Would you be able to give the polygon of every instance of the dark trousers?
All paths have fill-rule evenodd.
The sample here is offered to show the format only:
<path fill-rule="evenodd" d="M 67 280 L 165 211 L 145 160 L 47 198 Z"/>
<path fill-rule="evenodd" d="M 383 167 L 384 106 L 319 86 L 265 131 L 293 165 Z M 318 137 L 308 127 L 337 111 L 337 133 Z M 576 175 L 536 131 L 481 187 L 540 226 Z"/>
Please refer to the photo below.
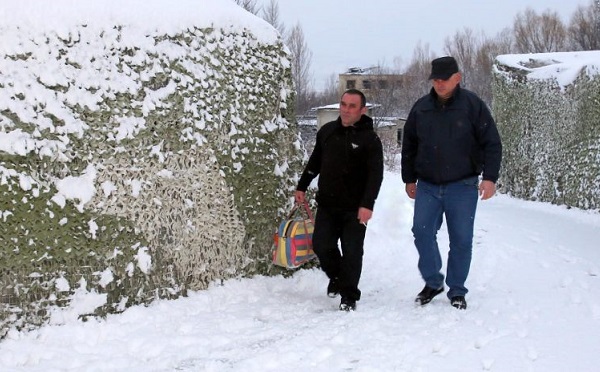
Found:
<path fill-rule="evenodd" d="M 358 287 L 361 274 L 364 249 L 363 249 L 366 227 L 358 222 L 358 210 L 342 210 L 331 208 L 318 207 L 315 219 L 315 226 L 313 234 L 313 248 L 319 260 L 322 269 L 330 279 L 337 278 L 341 296 L 356 301 L 360 299 L 361 293 Z M 341 252 L 337 242 L 341 242 Z"/>

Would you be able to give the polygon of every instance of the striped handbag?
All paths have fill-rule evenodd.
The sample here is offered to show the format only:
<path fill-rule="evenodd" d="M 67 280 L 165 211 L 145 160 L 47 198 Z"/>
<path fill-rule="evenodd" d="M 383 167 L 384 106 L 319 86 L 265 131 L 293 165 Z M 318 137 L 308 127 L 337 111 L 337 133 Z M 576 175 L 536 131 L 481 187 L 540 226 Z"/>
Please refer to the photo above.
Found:
<path fill-rule="evenodd" d="M 287 220 L 282 221 L 275 233 L 274 242 L 273 258 L 272 261 L 275 265 L 291 269 L 296 268 L 305 263 L 315 258 L 316 256 L 312 248 L 312 235 L 314 228 L 314 219 L 307 202 L 303 202 L 303 209 L 297 204 L 295 204 Z M 305 212 L 306 216 L 303 216 L 302 210 Z"/>

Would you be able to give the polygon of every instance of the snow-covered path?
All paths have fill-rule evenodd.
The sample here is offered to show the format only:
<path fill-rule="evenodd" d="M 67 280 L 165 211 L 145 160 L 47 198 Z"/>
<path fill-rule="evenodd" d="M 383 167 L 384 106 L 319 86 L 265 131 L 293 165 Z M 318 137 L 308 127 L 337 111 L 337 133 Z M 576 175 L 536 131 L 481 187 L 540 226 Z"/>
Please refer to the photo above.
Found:
<path fill-rule="evenodd" d="M 65 324 L 46 327 L 27 334 L 14 332 L 0 343 L 0 371 L 370 371 L 593 371 L 599 369 L 600 301 L 600 214 L 513 199 L 502 194 L 478 205 L 473 265 L 469 279 L 468 309 L 464 312 L 453 309 L 443 294 L 423 308 L 413 305 L 413 298 L 423 285 L 416 268 L 416 255 L 410 231 L 412 201 L 407 198 L 399 174 L 386 173 L 384 183 L 367 236 L 365 260 L 361 288 L 363 295 L 356 312 L 345 313 L 337 310 L 339 300 L 325 296 L 326 278 L 318 269 L 298 271 L 292 278 L 275 277 L 233 280 L 175 301 L 159 301 L 146 308 L 136 307 L 102 321 L 78 322 L 64 313 Z M 443 227 L 439 235 L 440 247 L 447 247 L 447 231 Z"/>

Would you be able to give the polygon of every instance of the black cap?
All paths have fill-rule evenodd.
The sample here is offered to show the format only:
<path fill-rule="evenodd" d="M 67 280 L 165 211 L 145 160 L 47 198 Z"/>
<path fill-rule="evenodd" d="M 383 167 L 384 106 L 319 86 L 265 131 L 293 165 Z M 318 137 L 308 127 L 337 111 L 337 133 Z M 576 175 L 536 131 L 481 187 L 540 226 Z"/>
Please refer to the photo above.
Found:
<path fill-rule="evenodd" d="M 459 72 L 458 65 L 456 61 L 452 56 L 446 56 L 435 59 L 431 62 L 432 70 L 429 79 L 437 79 L 446 80 L 450 78 L 453 74 Z"/>

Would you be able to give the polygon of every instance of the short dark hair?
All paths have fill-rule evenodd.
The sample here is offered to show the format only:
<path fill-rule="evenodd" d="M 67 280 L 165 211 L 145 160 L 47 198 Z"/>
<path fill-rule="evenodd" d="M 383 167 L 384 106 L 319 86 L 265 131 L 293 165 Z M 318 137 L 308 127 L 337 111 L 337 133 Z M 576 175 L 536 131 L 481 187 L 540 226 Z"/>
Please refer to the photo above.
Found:
<path fill-rule="evenodd" d="M 361 99 L 361 108 L 366 106 L 366 98 L 364 94 L 360 90 L 356 89 L 352 88 L 354 89 L 349 89 L 345 91 L 342 95 L 343 96 L 344 94 L 359 95 Z"/>

